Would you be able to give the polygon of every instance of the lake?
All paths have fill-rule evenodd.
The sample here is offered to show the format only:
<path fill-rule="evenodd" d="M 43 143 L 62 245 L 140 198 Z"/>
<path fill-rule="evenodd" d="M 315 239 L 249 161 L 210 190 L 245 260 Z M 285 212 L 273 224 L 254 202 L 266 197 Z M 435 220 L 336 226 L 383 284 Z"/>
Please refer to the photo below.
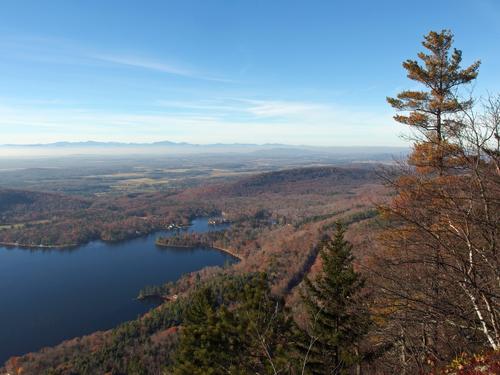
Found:
<path fill-rule="evenodd" d="M 125 321 L 134 319 L 154 306 L 153 302 L 137 301 L 136 296 L 145 285 L 155 285 L 179 279 L 182 275 L 209 266 L 221 266 L 228 262 L 232 263 L 236 260 L 229 255 L 210 248 L 185 249 L 158 247 L 154 243 L 158 236 L 172 235 L 172 232 L 158 232 L 147 236 L 117 243 L 106 243 L 98 240 L 73 249 L 30 250 L 0 247 L 0 367 L 11 356 L 38 350 L 46 346 L 53 346 L 67 339 L 114 327 Z M 225 229 L 227 225 L 209 226 L 206 218 L 194 219 L 187 232 L 202 232 Z"/>

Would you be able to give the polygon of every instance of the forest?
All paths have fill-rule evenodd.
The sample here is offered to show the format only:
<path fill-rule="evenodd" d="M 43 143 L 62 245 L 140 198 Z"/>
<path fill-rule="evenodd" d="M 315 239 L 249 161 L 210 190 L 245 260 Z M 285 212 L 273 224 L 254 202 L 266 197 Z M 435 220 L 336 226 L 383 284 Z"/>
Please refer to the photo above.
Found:
<path fill-rule="evenodd" d="M 186 226 L 192 218 L 199 216 L 209 216 L 225 210 L 231 218 L 243 220 L 252 216 L 259 210 L 252 207 L 257 195 L 268 201 L 262 207 L 279 204 L 276 200 L 277 196 L 298 194 L 325 195 L 325 190 L 333 191 L 336 183 L 338 189 L 344 185 L 355 186 L 359 183 L 376 182 L 374 169 L 367 167 L 308 167 L 261 174 L 241 179 L 235 182 L 208 183 L 196 188 L 181 189 L 170 192 L 132 193 L 117 196 L 109 195 L 93 197 L 77 196 L 66 194 L 6 189 L 0 190 L 0 204 L 2 208 L 0 220 L 0 242 L 4 244 L 14 244 L 27 247 L 66 247 L 80 245 L 93 240 L 114 241 L 126 240 L 159 230 L 167 229 L 169 225 Z M 281 216 L 295 217 L 294 214 L 285 213 Z"/>
<path fill-rule="evenodd" d="M 228 267 L 211 267 L 182 277 L 179 281 L 147 289 L 165 297 L 176 295 L 147 314 L 110 330 L 70 340 L 48 349 L 9 359 L 2 370 L 11 374 L 291 374 L 500 374 L 500 259 L 498 255 L 500 206 L 500 94 L 477 99 L 469 89 L 478 77 L 480 61 L 462 67 L 462 52 L 454 48 L 451 30 L 431 31 L 424 38 L 418 59 L 402 62 L 412 88 L 386 100 L 395 111 L 395 121 L 412 129 L 409 158 L 387 165 L 359 164 L 290 168 L 162 192 L 132 194 L 103 198 L 4 190 L 0 192 L 1 221 L 0 242 L 30 245 L 64 246 L 96 239 L 115 241 L 158 230 L 172 223 L 187 224 L 195 216 L 224 214 L 232 223 L 228 230 L 193 235 L 183 234 L 157 240 L 161 246 L 196 246 L 202 244 L 230 250 L 242 260 Z"/>

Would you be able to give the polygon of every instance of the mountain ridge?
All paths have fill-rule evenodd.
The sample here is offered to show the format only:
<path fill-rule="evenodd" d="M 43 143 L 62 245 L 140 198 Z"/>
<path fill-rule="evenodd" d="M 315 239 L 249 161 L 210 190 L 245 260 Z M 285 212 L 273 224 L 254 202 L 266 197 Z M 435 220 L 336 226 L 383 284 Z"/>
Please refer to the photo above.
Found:
<path fill-rule="evenodd" d="M 266 147 L 289 148 L 325 149 L 369 149 L 373 150 L 382 149 L 399 149 L 404 150 L 408 147 L 400 146 L 361 146 L 357 145 L 347 146 L 329 146 L 307 145 L 304 144 L 298 145 L 278 143 L 236 143 L 224 143 L 220 142 L 204 144 L 184 142 L 175 142 L 166 140 L 151 142 L 129 142 L 107 141 L 100 141 L 89 140 L 85 141 L 62 141 L 47 143 L 10 144 L 0 144 L 0 147 L 75 147 L 80 147 L 84 146 L 91 147 L 125 147 L 138 146 L 142 147 L 169 146 L 213 147 Z"/>

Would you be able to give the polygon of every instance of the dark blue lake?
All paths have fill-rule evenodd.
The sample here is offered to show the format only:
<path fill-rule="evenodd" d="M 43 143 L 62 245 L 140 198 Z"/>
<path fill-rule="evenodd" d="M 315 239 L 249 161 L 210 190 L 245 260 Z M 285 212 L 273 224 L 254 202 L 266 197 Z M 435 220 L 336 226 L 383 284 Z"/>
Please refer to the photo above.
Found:
<path fill-rule="evenodd" d="M 144 237 L 113 244 L 96 241 L 71 250 L 33 250 L 0 248 L 0 365 L 11 356 L 38 350 L 43 347 L 55 345 L 67 339 L 114 327 L 125 321 L 133 319 L 149 310 L 154 304 L 136 300 L 139 291 L 146 285 L 153 285 L 176 280 L 184 274 L 209 266 L 220 266 L 236 260 L 223 252 L 207 248 L 184 249 L 156 247 L 155 238 L 172 232 L 161 232 Z M 194 220 L 188 231 L 201 232 L 212 230 L 222 230 L 224 226 L 209 226 L 206 219 L 201 218 Z"/>

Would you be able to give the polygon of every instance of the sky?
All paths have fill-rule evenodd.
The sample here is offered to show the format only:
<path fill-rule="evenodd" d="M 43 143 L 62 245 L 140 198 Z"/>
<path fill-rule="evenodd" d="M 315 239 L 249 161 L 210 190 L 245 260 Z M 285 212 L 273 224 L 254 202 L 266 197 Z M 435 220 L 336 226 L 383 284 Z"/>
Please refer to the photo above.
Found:
<path fill-rule="evenodd" d="M 384 99 L 400 91 L 419 87 L 406 78 L 401 62 L 416 57 L 424 34 L 431 30 L 451 29 L 455 35 L 455 46 L 463 51 L 463 66 L 481 58 L 482 66 L 474 90 L 477 95 L 500 91 L 500 2 L 495 0 L 405 1 L 184 0 L 174 1 L 80 0 L 1 0 L 0 5 L 0 144 L 22 144 L 81 141 L 155 142 L 164 140 L 204 144 L 217 143 L 274 143 L 326 146 L 403 146 L 406 129 L 392 120 L 393 112 Z"/>

